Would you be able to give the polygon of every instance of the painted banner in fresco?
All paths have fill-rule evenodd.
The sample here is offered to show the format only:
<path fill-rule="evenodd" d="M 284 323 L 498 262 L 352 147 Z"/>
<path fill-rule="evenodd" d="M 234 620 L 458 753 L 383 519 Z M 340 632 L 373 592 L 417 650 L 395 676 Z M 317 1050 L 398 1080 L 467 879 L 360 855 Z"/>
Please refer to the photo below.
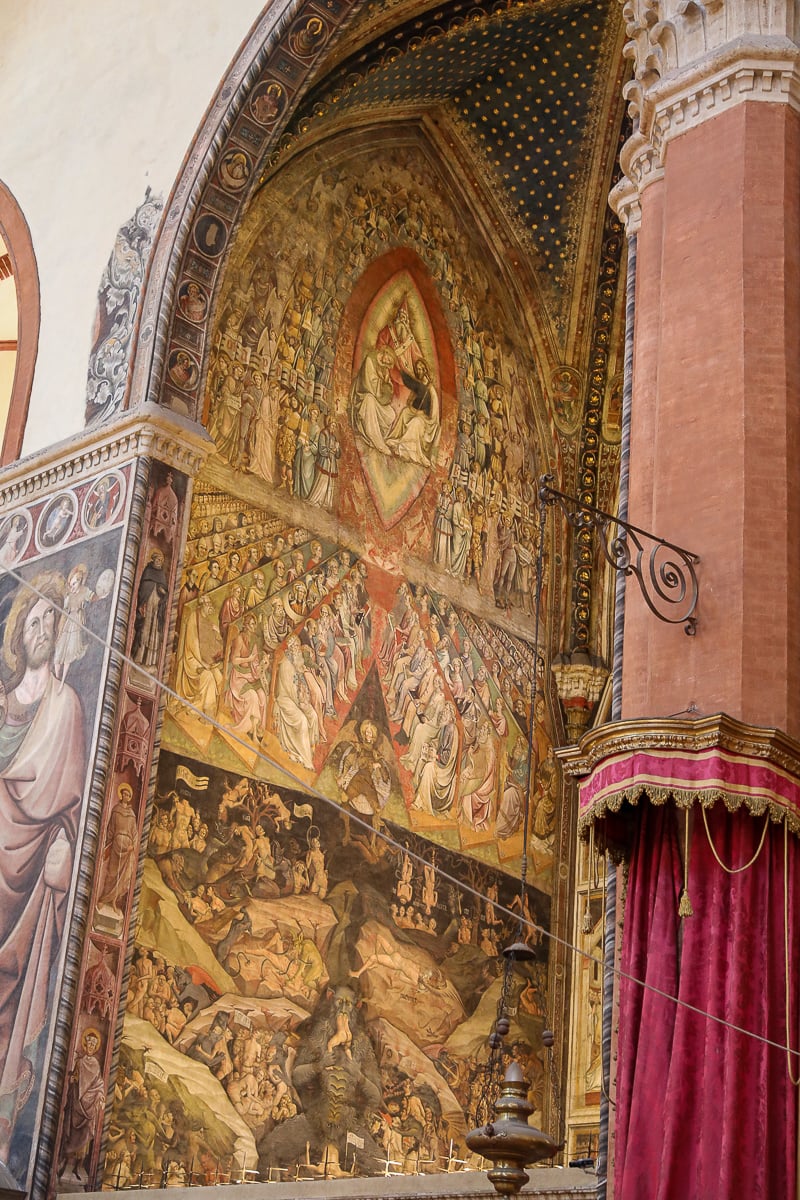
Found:
<path fill-rule="evenodd" d="M 24 1189 L 28 1180 L 50 1051 L 59 972 L 71 905 L 75 868 L 80 848 L 106 650 L 90 634 L 106 639 L 120 558 L 120 530 L 109 528 L 121 519 L 127 481 L 126 471 L 111 471 L 96 480 L 38 502 L 0 522 L 0 914 L 0 1157 Z M 5 570 L 10 567 L 27 582 L 20 583 Z"/>
<path fill-rule="evenodd" d="M 495 910 L 494 901 L 512 908 L 519 903 L 514 879 L 423 839 L 387 818 L 378 825 L 367 800 L 354 807 L 368 815 L 365 825 L 349 809 L 166 751 L 161 756 L 105 1164 L 105 1185 L 211 1183 L 252 1177 L 290 1179 L 441 1170 L 469 1159 L 463 1139 L 482 1094 L 487 1040 L 501 988 L 500 948 L 515 937 L 515 922 Z M 535 1106 L 541 1107 L 544 1083 L 541 1043 L 547 944 L 537 944 L 535 961 L 515 968 L 509 993 L 510 1052 L 524 1067 Z M 370 795 L 380 771 L 380 754 L 363 718 L 354 728 L 349 773 L 353 798 Z M 549 899 L 529 888 L 524 908 L 535 921 L 549 926 Z M 440 878 L 437 867 L 471 884 L 485 902 Z"/>

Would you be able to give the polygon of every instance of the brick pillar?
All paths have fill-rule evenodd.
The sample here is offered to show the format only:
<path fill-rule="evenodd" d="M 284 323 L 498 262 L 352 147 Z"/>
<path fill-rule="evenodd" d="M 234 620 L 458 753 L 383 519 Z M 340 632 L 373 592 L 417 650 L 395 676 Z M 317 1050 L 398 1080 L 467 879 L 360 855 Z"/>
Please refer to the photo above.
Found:
<path fill-rule="evenodd" d="M 800 773 L 800 624 L 789 607 L 800 582 L 800 530 L 796 478 L 800 473 L 800 34 L 793 0 L 720 0 L 699 4 L 675 0 L 623 0 L 633 77 L 625 87 L 634 129 L 621 154 L 623 175 L 610 200 L 637 243 L 628 520 L 701 556 L 697 636 L 657 621 L 630 578 L 625 593 L 621 717 L 582 738 L 578 770 L 599 802 L 587 803 L 582 781 L 580 827 L 598 822 L 597 836 L 609 838 L 619 809 L 621 853 L 635 859 L 623 884 L 626 921 L 616 949 L 643 951 L 650 971 L 677 971 L 676 993 L 740 1028 L 751 1027 L 734 959 L 717 960 L 708 1001 L 702 1001 L 688 948 L 712 916 L 710 896 L 719 896 L 726 923 L 753 938 L 749 951 L 738 945 L 740 963 L 769 948 L 757 986 L 778 1027 L 785 1013 L 783 913 L 752 900 L 711 856 L 698 806 L 693 824 L 685 815 L 698 800 L 730 810 L 713 814 L 723 835 L 745 846 L 766 805 L 765 856 L 747 869 L 769 876 L 768 854 L 796 877 L 800 853 L 796 832 Z M 651 1148 L 640 1137 L 611 1141 L 604 1200 L 647 1194 L 688 1200 L 686 1181 L 708 1166 L 718 1200 L 794 1194 L 797 1169 L 796 1093 L 774 1048 L 748 1046 L 770 1078 L 769 1096 L 737 1096 L 726 1116 L 714 1109 L 730 1078 L 727 1054 L 708 1054 L 700 1064 L 681 1059 L 688 1041 L 678 1038 L 654 1071 L 629 1072 L 647 1038 L 622 1013 L 637 984 L 622 977 L 619 1006 L 611 1016 L 627 1087 L 612 1093 L 617 1130 L 628 1130 L 631 1113 L 646 1111 L 656 1135 Z M 683 867 L 678 863 L 673 879 L 675 944 L 664 938 L 650 886 L 635 869 L 649 851 L 646 796 L 657 806 L 669 800 L 688 849 L 684 904 L 677 903 Z M 698 1113 L 715 1114 L 705 1135 L 687 1103 L 680 1119 L 693 1130 L 694 1145 L 709 1148 L 690 1166 L 664 1131 L 672 1110 L 661 1079 L 672 1065 L 690 1075 Z M 711 1145 L 724 1146 L 729 1166 L 743 1149 L 737 1132 L 758 1122 L 781 1133 L 778 1149 L 745 1153 L 722 1180 Z M 738 778 L 726 794 L 723 776 L 730 768 Z M 685 898 L 704 897 L 691 916 Z M 666 1008 L 664 1017 L 677 1027 L 677 1010 Z M 627 922 L 639 903 L 645 919 Z M 793 834 L 785 844 L 781 819 Z"/>
<path fill-rule="evenodd" d="M 798 508 L 800 393 L 800 118 L 797 109 L 796 47 L 785 37 L 751 37 L 710 50 L 715 28 L 710 16 L 704 44 L 678 19 L 662 50 L 662 74 L 653 81 L 653 32 L 629 23 L 629 52 L 637 63 L 636 79 L 629 87 L 639 128 L 622 155 L 628 177 L 611 202 L 639 229 L 631 442 L 630 520 L 701 555 L 697 637 L 656 621 L 630 581 L 626 593 L 622 714 L 624 718 L 676 714 L 694 705 L 702 713 L 724 711 L 748 723 L 777 727 L 800 737 L 800 624 L 789 606 L 800 582 L 800 522 Z M 691 62 L 691 50 L 705 50 Z"/>

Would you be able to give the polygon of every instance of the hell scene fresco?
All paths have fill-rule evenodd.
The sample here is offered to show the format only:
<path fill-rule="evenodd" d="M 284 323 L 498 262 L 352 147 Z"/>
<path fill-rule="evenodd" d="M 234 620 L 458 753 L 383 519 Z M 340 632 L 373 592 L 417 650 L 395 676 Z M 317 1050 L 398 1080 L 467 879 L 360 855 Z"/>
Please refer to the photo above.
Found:
<path fill-rule="evenodd" d="M 312 516 L 315 507 L 347 524 L 374 562 L 396 570 L 413 557 L 438 569 L 490 605 L 531 614 L 537 535 L 535 497 L 537 433 L 532 416 L 540 384 L 512 299 L 474 233 L 418 148 L 411 145 L 357 156 L 339 166 L 290 168 L 248 215 L 233 252 L 219 309 L 207 385 L 207 422 L 221 458 L 235 470 L 259 477 Z M 174 386 L 195 384 L 197 366 L 191 362 L 171 372 Z M 198 318 L 208 304 L 199 283 L 195 288 Z"/>
<path fill-rule="evenodd" d="M 73 900 L 74 870 L 82 843 L 91 758 L 111 613 L 120 567 L 120 525 L 128 481 L 126 472 L 113 471 L 38 502 L 0 519 L 0 841 L 4 850 L 0 871 L 0 1038 L 7 1049 L 0 1067 L 0 1156 L 20 1182 L 28 1178 L 51 1041 L 57 995 L 56 981 L 64 953 L 64 934 Z"/>
<path fill-rule="evenodd" d="M 501 986 L 499 948 L 513 938 L 516 922 L 495 909 L 494 901 L 511 908 L 520 904 L 513 879 L 451 851 L 435 847 L 388 819 L 382 827 L 392 840 L 377 839 L 370 818 L 354 822 L 344 808 L 165 752 L 159 771 L 106 1158 L 106 1184 L 116 1188 L 135 1181 L 212 1182 L 258 1172 L 262 1178 L 308 1178 L 328 1174 L 447 1170 L 448 1163 L 469 1161 L 463 1138 L 485 1085 L 486 1031 L 494 1017 Z M 537 943 L 535 961 L 516 967 L 510 984 L 511 1050 L 531 1082 L 531 1100 L 541 1108 L 544 1068 L 540 1057 L 547 946 Z M 524 905 L 535 921 L 549 923 L 549 900 L 541 891 L 529 888 Z M 434 866 L 470 884 L 486 901 L 441 878 Z"/>

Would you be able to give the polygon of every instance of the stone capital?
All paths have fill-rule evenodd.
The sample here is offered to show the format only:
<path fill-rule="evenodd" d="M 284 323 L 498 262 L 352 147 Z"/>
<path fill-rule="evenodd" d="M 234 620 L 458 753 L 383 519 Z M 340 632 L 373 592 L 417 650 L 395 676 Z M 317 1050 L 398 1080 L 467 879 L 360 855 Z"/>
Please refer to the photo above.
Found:
<path fill-rule="evenodd" d="M 631 197 L 631 186 L 637 195 L 662 176 L 671 140 L 742 102 L 784 103 L 800 111 L 800 3 L 796 0 L 772 0 L 768 5 L 746 0 L 623 0 L 627 40 L 623 52 L 633 63 L 633 75 L 623 88 L 634 130 L 619 156 L 625 178 L 611 191 L 610 202 L 631 235 L 637 231 L 640 214 Z"/>
<path fill-rule="evenodd" d="M 602 661 L 581 650 L 572 653 L 559 655 L 554 661 L 551 668 L 566 718 L 568 736 L 572 742 L 578 742 L 585 731 L 609 674 L 607 669 Z"/>

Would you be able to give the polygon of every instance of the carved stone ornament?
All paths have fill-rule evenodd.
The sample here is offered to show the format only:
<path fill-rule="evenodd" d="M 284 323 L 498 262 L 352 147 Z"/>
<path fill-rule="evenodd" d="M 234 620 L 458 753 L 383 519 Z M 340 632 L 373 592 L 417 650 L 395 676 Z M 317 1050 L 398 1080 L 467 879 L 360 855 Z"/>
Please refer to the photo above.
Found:
<path fill-rule="evenodd" d="M 608 670 L 602 661 L 584 651 L 575 651 L 571 654 L 558 655 L 551 668 L 566 718 L 569 738 L 571 742 L 579 741 L 586 729 L 593 710 L 599 698 L 608 675 Z"/>
<path fill-rule="evenodd" d="M 623 177 L 610 194 L 610 203 L 630 235 L 637 231 L 640 219 L 638 197 L 647 185 L 661 177 L 670 140 L 745 100 L 789 104 L 800 111 L 800 3 L 796 0 L 657 0 L 622 0 L 627 39 L 623 53 L 633 61 L 633 76 L 623 88 L 634 130 L 620 154 Z"/>

